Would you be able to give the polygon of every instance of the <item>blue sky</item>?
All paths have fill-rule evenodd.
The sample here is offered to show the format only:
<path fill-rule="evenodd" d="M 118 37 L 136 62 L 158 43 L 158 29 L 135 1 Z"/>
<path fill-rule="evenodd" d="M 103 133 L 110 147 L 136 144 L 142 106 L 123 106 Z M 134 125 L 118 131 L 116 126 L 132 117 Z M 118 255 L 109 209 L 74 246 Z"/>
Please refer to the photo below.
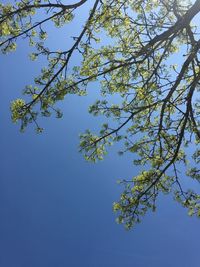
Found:
<path fill-rule="evenodd" d="M 42 120 L 42 125 L 45 129 L 44 133 L 40 135 L 35 134 L 33 127 L 29 127 L 23 135 L 19 131 L 19 127 L 11 123 L 9 108 L 10 103 L 14 98 L 19 97 L 24 85 L 32 83 L 33 76 L 39 72 L 39 66 L 43 62 L 31 63 L 27 57 L 28 47 L 24 44 L 20 44 L 18 51 L 7 56 L 1 56 L 0 66 L 1 72 L 0 83 L 1 87 L 0 96 L 2 101 L 0 107 L 1 120 L 0 125 L 1 133 L 0 146 L 1 150 L 0 199 L 0 267 L 126 267 L 166 267 L 199 267 L 199 242 L 200 236 L 198 219 L 188 217 L 185 210 L 172 200 L 170 196 L 161 196 L 157 212 L 148 214 L 140 225 L 133 230 L 127 232 L 122 226 L 115 224 L 115 216 L 112 211 L 112 203 L 117 200 L 122 189 L 115 181 L 119 178 L 126 178 L 131 177 L 136 173 L 130 155 L 119 157 L 115 148 L 111 148 L 110 152 L 103 162 L 96 164 L 86 163 L 78 150 L 79 134 L 87 128 L 95 130 L 101 121 L 88 115 L 87 108 L 98 97 L 94 89 L 88 97 L 68 96 L 61 105 L 65 116 L 60 120 L 53 118 Z"/>

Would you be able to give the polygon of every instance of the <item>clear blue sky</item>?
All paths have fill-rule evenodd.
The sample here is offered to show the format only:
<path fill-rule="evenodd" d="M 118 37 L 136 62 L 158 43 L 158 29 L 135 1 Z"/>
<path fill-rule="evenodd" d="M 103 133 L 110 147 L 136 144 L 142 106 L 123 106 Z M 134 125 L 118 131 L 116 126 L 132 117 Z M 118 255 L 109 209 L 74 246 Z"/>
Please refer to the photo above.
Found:
<path fill-rule="evenodd" d="M 157 212 L 148 214 L 140 225 L 133 230 L 127 232 L 123 227 L 115 223 L 115 217 L 112 211 L 112 202 L 117 200 L 122 189 L 115 181 L 119 178 L 126 178 L 131 177 L 136 173 L 130 156 L 119 157 L 113 147 L 103 162 L 94 165 L 86 162 L 78 152 L 78 134 L 88 128 L 95 129 L 98 124 L 98 119 L 90 117 L 87 112 L 87 107 L 97 97 L 95 91 L 88 97 L 67 97 L 62 105 L 64 112 L 64 117 L 60 120 L 52 118 L 43 120 L 42 125 L 45 129 L 43 134 L 37 135 L 31 127 L 23 134 L 19 133 L 17 126 L 11 123 L 9 108 L 10 101 L 20 96 L 20 90 L 27 84 L 31 83 L 34 75 L 39 72 L 39 65 L 43 62 L 35 63 L 29 62 L 26 45 L 20 45 L 18 52 L 5 56 L 1 56 L 0 66 L 1 72 L 0 83 L 1 87 L 0 96 L 1 100 L 0 111 L 1 116 L 0 125 L 1 132 L 0 145 L 1 160 L 0 187 L 0 267 L 134 267 L 199 267 L 199 247 L 200 233 L 199 228 L 200 220 L 188 217 L 185 210 L 176 203 L 168 196 L 161 197 Z"/>

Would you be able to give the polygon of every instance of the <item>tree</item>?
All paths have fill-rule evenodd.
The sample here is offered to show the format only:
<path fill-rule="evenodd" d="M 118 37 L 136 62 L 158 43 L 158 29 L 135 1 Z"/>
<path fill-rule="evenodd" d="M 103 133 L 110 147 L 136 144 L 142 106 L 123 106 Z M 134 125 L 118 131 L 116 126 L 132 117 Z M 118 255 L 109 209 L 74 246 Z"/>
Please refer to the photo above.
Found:
<path fill-rule="evenodd" d="M 37 120 L 37 116 L 50 116 L 53 111 L 59 118 L 63 114 L 56 107 L 57 102 L 64 99 L 66 94 L 72 94 L 85 95 L 91 83 L 100 84 L 101 92 L 101 97 L 89 108 L 89 112 L 95 116 L 102 115 L 108 118 L 108 123 L 103 124 L 99 134 L 94 134 L 89 130 L 81 135 L 80 148 L 87 160 L 93 161 L 102 160 L 107 151 L 107 147 L 117 142 L 123 145 L 119 155 L 129 151 L 137 156 L 133 164 L 141 166 L 141 172 L 131 179 L 121 181 L 125 188 L 118 202 L 114 203 L 113 208 L 118 214 L 118 222 L 130 228 L 136 223 L 140 222 L 141 218 L 149 209 L 154 211 L 159 193 L 173 193 L 176 200 L 188 209 L 189 215 L 194 215 L 200 216 L 200 196 L 197 192 L 183 188 L 181 184 L 181 176 L 185 174 L 199 182 L 200 178 L 200 169 L 197 165 L 200 161 L 200 133 L 199 126 L 200 102 L 197 96 L 200 88 L 200 62 L 199 55 L 200 47 L 199 30 L 195 23 L 195 19 L 200 12 L 200 0 L 190 2 L 186 0 L 99 0 L 91 1 L 83 0 L 67 5 L 64 1 L 34 0 L 25 0 L 10 4 L 0 5 L 0 29 L 1 35 L 0 44 L 2 53 L 7 53 L 16 49 L 16 43 L 19 38 L 28 38 L 31 46 L 35 46 L 35 52 L 31 54 L 32 61 L 41 56 L 47 57 L 47 67 L 43 68 L 39 76 L 34 79 L 34 86 L 27 86 L 23 93 L 26 100 L 20 99 L 13 101 L 11 108 L 13 122 L 21 122 L 22 132 L 29 123 L 34 123 L 38 132 L 42 131 Z M 75 17 L 88 1 L 90 6 L 87 20 L 78 34 L 74 32 L 73 43 L 70 48 L 60 51 L 53 51 L 45 45 L 45 40 L 48 36 L 44 26 L 52 21 L 58 28 L 68 23 L 72 24 Z M 79 66 L 73 66 L 73 56 L 79 54 L 80 62 Z M 117 103 L 113 105 L 109 99 L 109 95 L 118 95 Z M 193 154 L 186 148 L 192 145 Z"/>

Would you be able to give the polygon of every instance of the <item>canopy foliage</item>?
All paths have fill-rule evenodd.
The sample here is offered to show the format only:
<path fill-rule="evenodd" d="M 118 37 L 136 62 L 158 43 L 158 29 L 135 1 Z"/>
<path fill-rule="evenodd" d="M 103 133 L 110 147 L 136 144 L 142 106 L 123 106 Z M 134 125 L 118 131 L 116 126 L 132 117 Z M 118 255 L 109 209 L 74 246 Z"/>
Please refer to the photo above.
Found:
<path fill-rule="evenodd" d="M 21 38 L 29 39 L 29 45 L 34 46 L 35 50 L 31 55 L 32 61 L 42 56 L 46 57 L 48 64 L 34 80 L 34 84 L 25 88 L 23 92 L 25 100 L 17 99 L 11 104 L 12 118 L 14 122 L 21 121 L 21 131 L 25 129 L 28 124 L 34 123 L 38 132 L 42 131 L 37 120 L 38 116 L 49 116 L 55 112 L 58 118 L 62 116 L 61 111 L 56 108 L 56 103 L 64 98 L 68 94 L 85 95 L 91 83 L 98 83 L 101 90 L 101 97 L 89 108 L 89 112 L 94 115 L 103 115 L 109 118 L 98 133 L 94 134 L 89 130 L 81 135 L 80 148 L 86 159 L 91 161 L 102 160 L 107 151 L 107 147 L 119 141 L 123 147 L 119 153 L 133 152 L 134 164 L 140 166 L 142 172 L 130 179 L 121 181 L 125 188 L 118 202 L 114 203 L 113 209 L 118 213 L 118 222 L 129 228 L 140 221 L 142 217 L 149 209 L 155 211 L 157 198 L 160 192 L 174 194 L 174 198 L 188 209 L 189 215 L 194 215 L 200 216 L 200 196 L 196 191 L 182 189 L 181 178 L 186 175 L 200 182 L 200 170 L 198 166 L 200 159 L 200 122 L 199 118 L 200 110 L 200 103 L 198 97 L 200 86 L 200 63 L 199 59 L 200 43 L 199 27 L 195 25 L 195 19 L 200 11 L 200 0 L 190 2 L 186 0 L 96 0 L 91 1 L 83 0 L 69 4 L 59 0 L 25 0 L 8 4 L 0 4 L 0 45 L 2 53 L 7 53 L 16 49 L 16 42 Z M 66 50 L 54 51 L 46 46 L 47 33 L 45 26 L 51 22 L 57 27 L 61 27 L 67 23 L 73 25 L 73 21 L 85 5 L 90 6 L 87 12 L 88 17 L 80 32 L 74 32 L 72 47 L 67 47 L 66 35 L 62 41 L 66 43 Z M 112 104 L 108 96 L 118 94 L 118 104 Z M 79 54 L 80 63 L 77 67 L 73 62 L 73 56 Z M 186 148 L 192 146 L 193 154 Z"/>

